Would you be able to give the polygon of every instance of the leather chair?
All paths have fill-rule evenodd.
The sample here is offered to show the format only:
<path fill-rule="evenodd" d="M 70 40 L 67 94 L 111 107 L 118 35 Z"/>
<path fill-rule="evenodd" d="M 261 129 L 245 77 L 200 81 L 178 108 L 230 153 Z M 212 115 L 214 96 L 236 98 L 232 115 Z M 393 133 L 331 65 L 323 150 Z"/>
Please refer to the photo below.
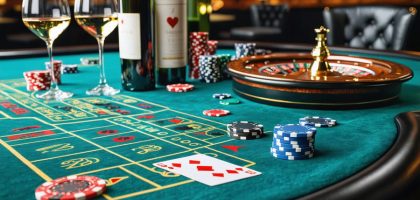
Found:
<path fill-rule="evenodd" d="M 245 27 L 233 28 L 231 31 L 231 35 L 233 39 L 255 40 L 264 41 L 270 40 L 271 41 L 278 41 L 280 38 L 283 31 L 286 16 L 289 10 L 288 5 L 279 5 L 255 4 L 250 7 L 252 22 L 252 27 Z"/>
<path fill-rule="evenodd" d="M 325 25 L 330 29 L 330 33 L 327 36 L 327 41 L 329 45 L 340 46 L 386 50 L 400 50 L 404 49 L 407 38 L 407 34 L 413 24 L 413 22 L 416 12 L 415 8 L 406 9 L 408 8 L 385 6 L 356 6 L 358 7 L 328 8 L 324 9 L 323 14 Z"/>

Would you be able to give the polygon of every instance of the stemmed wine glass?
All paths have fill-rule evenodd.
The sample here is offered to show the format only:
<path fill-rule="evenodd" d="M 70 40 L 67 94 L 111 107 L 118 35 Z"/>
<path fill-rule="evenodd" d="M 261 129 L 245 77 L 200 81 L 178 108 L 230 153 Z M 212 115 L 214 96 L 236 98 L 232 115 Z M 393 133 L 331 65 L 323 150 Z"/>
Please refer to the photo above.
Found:
<path fill-rule="evenodd" d="M 118 20 L 117 16 L 118 12 L 118 6 L 116 0 L 75 0 L 74 11 L 76 22 L 88 33 L 92 36 L 96 38 L 99 48 L 99 85 L 92 89 L 86 91 L 86 94 L 90 95 L 99 96 L 101 95 L 110 96 L 114 95 L 120 92 L 120 91 L 109 86 L 107 83 L 104 70 L 104 60 L 103 56 L 104 50 L 104 41 L 107 36 L 116 28 L 118 24 Z"/>
<path fill-rule="evenodd" d="M 48 100 L 62 100 L 73 96 L 73 93 L 61 91 L 58 86 L 54 73 L 52 50 L 54 40 L 69 26 L 71 17 L 70 14 L 70 9 L 67 0 L 23 0 L 22 5 L 22 19 L 26 27 L 32 31 L 37 36 L 46 42 L 50 64 L 50 72 L 52 79 L 49 91 L 36 94 L 37 98 Z"/>

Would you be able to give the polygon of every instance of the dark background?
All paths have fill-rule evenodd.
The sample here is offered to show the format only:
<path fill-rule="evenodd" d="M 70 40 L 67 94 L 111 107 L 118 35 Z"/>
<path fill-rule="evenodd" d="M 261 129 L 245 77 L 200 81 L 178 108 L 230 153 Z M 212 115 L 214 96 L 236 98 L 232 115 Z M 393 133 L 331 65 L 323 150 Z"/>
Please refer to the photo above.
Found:
<path fill-rule="evenodd" d="M 287 20 L 286 27 L 283 34 L 278 41 L 288 43 L 299 43 L 314 44 L 314 33 L 313 29 L 323 24 L 322 12 L 324 8 L 321 3 L 315 4 L 311 1 L 306 1 L 313 4 L 302 4 L 298 6 L 292 4 Z M 0 23 L 0 51 L 15 49 L 38 48 L 42 48 L 45 46 L 44 42 L 31 33 L 23 24 L 21 20 L 20 10 L 17 8 L 19 4 L 14 7 L 3 8 L 0 13 L 0 17 L 5 17 L 11 19 L 15 19 L 15 23 Z M 231 39 L 229 30 L 235 27 L 247 26 L 251 26 L 251 18 L 249 14 L 249 6 L 250 2 L 246 0 L 244 1 L 230 0 L 232 1 L 225 1 L 225 6 L 213 13 L 218 14 L 226 14 L 235 15 L 236 20 L 225 22 L 212 22 L 210 27 L 210 37 L 217 40 L 226 39 Z M 70 25 L 58 39 L 54 43 L 54 47 L 62 47 L 76 45 L 96 45 L 96 40 L 84 31 L 72 20 Z M 406 48 L 404 50 L 420 51 L 420 17 L 418 12 L 415 18 L 414 27 L 410 31 Z M 117 28 L 106 40 L 105 44 L 118 44 Z M 420 10 L 420 5 L 412 6 Z M 399 5 L 409 7 L 409 4 Z M 237 4 L 228 4 L 233 2 Z"/>

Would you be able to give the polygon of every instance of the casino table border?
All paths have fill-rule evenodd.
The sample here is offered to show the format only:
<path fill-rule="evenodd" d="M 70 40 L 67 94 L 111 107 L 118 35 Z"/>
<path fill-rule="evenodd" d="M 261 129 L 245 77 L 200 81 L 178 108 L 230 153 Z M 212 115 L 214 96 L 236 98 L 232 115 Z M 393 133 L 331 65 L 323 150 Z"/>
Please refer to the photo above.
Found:
<path fill-rule="evenodd" d="M 395 118 L 395 122 L 397 129 L 397 137 L 389 150 L 376 161 L 357 173 L 345 179 L 312 193 L 298 198 L 303 200 L 316 199 L 391 199 L 396 198 L 413 199 L 420 196 L 420 190 L 415 186 L 420 184 L 420 118 L 420 111 L 416 112 L 399 113 Z M 390 51 L 359 49 L 340 47 L 329 47 L 333 51 L 338 51 L 351 54 L 351 53 L 372 54 L 378 56 L 389 56 L 408 59 L 420 60 L 420 52 L 400 51 Z M 258 48 L 263 48 L 281 52 L 310 52 L 313 46 L 302 44 L 295 44 L 256 42 Z M 7 51 L 0 51 L 0 59 L 13 59 L 46 56 L 46 49 L 31 49 Z M 65 55 L 97 52 L 97 46 L 86 45 L 88 46 L 60 47 L 54 49 L 54 55 Z M 219 48 L 233 48 L 235 42 L 244 42 L 242 41 L 219 41 Z M 118 44 L 109 44 L 105 47 L 105 51 L 118 51 Z"/>

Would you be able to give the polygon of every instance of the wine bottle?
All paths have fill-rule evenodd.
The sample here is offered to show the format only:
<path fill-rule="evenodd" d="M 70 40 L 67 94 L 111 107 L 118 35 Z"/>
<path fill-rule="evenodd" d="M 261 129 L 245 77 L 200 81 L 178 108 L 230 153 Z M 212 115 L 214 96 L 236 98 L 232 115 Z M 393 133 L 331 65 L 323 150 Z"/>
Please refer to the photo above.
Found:
<path fill-rule="evenodd" d="M 140 91 L 151 90 L 155 88 L 155 76 L 153 44 L 153 7 L 152 0 L 120 0 L 120 12 L 118 16 L 119 44 L 119 48 L 121 61 L 122 75 L 122 85 L 125 90 L 132 91 Z"/>
<path fill-rule="evenodd" d="M 160 85 L 164 85 L 176 83 L 184 83 L 186 79 L 186 69 L 188 57 L 187 44 L 187 0 L 154 0 L 155 14 L 155 48 L 157 76 L 157 83 Z"/>

